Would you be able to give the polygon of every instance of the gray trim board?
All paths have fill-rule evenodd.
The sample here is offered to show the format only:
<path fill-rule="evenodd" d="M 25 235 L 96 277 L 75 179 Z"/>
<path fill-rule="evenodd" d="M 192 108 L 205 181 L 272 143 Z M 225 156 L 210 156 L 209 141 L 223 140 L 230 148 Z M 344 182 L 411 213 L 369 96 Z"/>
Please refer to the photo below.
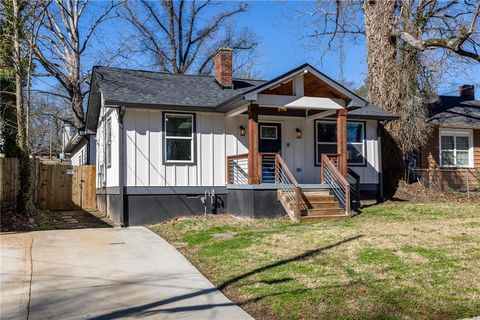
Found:
<path fill-rule="evenodd" d="M 228 184 L 226 187 L 227 190 L 277 190 L 281 187 L 279 185 L 271 183 L 265 183 L 256 185 L 240 184 Z M 328 184 L 300 184 L 300 187 L 306 189 L 324 188 L 328 188 Z"/>
<path fill-rule="evenodd" d="M 126 195 L 185 195 L 194 194 L 198 195 L 203 194 L 206 190 L 210 190 L 214 189 L 216 194 L 220 195 L 223 194 L 227 194 L 227 186 L 205 186 L 191 187 L 187 186 L 173 187 L 166 187 L 160 186 L 150 187 L 126 186 L 124 189 Z"/>
<path fill-rule="evenodd" d="M 115 187 L 97 188 L 96 191 L 96 193 L 97 195 L 102 194 L 111 194 L 115 195 L 120 194 L 120 187 L 117 186 Z"/>

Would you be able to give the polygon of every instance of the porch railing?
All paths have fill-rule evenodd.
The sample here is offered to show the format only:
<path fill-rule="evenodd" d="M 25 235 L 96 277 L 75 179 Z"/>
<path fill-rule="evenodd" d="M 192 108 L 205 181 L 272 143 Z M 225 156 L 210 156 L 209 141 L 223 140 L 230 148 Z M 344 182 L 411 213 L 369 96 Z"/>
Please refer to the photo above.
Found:
<path fill-rule="evenodd" d="M 336 166 L 334 162 L 330 157 L 330 155 L 322 154 L 321 159 L 321 172 L 322 182 L 327 184 L 339 203 L 345 211 L 345 215 L 350 215 L 350 185 L 346 178 L 342 175 Z"/>
<path fill-rule="evenodd" d="M 258 176 L 260 179 L 260 183 L 275 183 L 275 171 L 276 165 L 275 167 L 277 153 L 271 152 L 263 152 L 259 153 L 259 163 L 258 170 L 259 168 Z"/>
<path fill-rule="evenodd" d="M 248 153 L 244 154 L 234 155 L 227 156 L 226 174 L 227 180 L 227 184 L 248 184 Z"/>
<path fill-rule="evenodd" d="M 280 155 L 281 154 L 275 154 L 275 183 L 279 185 L 279 191 L 282 191 L 283 195 L 288 199 L 291 204 L 293 204 L 293 212 L 287 212 L 294 221 L 299 220 L 302 210 L 307 209 L 304 201 L 302 197 L 302 192 L 301 188 L 299 184 L 293 175 Z"/>
<path fill-rule="evenodd" d="M 350 168 L 347 168 L 347 179 L 350 184 L 351 193 L 355 200 L 355 209 L 361 208 L 360 207 L 360 176 L 354 171 Z"/>

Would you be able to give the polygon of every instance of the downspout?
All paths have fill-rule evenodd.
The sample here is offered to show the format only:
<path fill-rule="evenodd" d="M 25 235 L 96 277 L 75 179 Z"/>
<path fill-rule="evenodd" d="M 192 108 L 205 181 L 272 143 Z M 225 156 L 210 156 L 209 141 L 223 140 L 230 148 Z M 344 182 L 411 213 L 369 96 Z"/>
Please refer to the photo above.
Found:
<path fill-rule="evenodd" d="M 120 227 L 128 227 L 128 210 L 125 210 L 124 185 L 124 154 L 123 150 L 124 144 L 124 139 L 123 120 L 125 112 L 125 107 L 120 107 L 119 110 L 119 186 L 120 208 Z"/>
<path fill-rule="evenodd" d="M 86 145 L 87 150 L 86 151 L 86 158 L 87 156 L 86 163 L 87 161 L 86 165 L 92 164 L 90 162 L 90 136 L 86 135 L 85 137 L 87 142 Z"/>

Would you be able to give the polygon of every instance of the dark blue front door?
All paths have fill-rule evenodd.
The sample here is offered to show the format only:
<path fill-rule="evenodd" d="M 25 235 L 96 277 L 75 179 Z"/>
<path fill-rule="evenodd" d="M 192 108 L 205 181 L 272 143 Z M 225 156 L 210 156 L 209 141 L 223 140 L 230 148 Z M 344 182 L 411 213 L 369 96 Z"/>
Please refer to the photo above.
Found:
<path fill-rule="evenodd" d="M 281 139 L 281 124 L 277 123 L 259 123 L 259 152 L 276 153 L 281 153 L 282 140 Z M 262 183 L 275 183 L 275 158 L 272 156 L 264 156 L 262 162 Z"/>

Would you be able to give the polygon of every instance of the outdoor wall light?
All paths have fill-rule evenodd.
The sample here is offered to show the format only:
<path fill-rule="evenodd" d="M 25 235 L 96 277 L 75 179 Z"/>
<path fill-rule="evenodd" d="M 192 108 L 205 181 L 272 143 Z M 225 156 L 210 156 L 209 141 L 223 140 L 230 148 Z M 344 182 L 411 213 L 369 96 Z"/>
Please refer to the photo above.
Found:
<path fill-rule="evenodd" d="M 298 128 L 296 128 L 295 131 L 296 131 L 296 135 L 297 139 L 301 139 L 302 137 L 302 130 Z"/>
<path fill-rule="evenodd" d="M 239 128 L 240 130 L 240 134 L 241 136 L 245 136 L 245 128 L 242 124 Z"/>

